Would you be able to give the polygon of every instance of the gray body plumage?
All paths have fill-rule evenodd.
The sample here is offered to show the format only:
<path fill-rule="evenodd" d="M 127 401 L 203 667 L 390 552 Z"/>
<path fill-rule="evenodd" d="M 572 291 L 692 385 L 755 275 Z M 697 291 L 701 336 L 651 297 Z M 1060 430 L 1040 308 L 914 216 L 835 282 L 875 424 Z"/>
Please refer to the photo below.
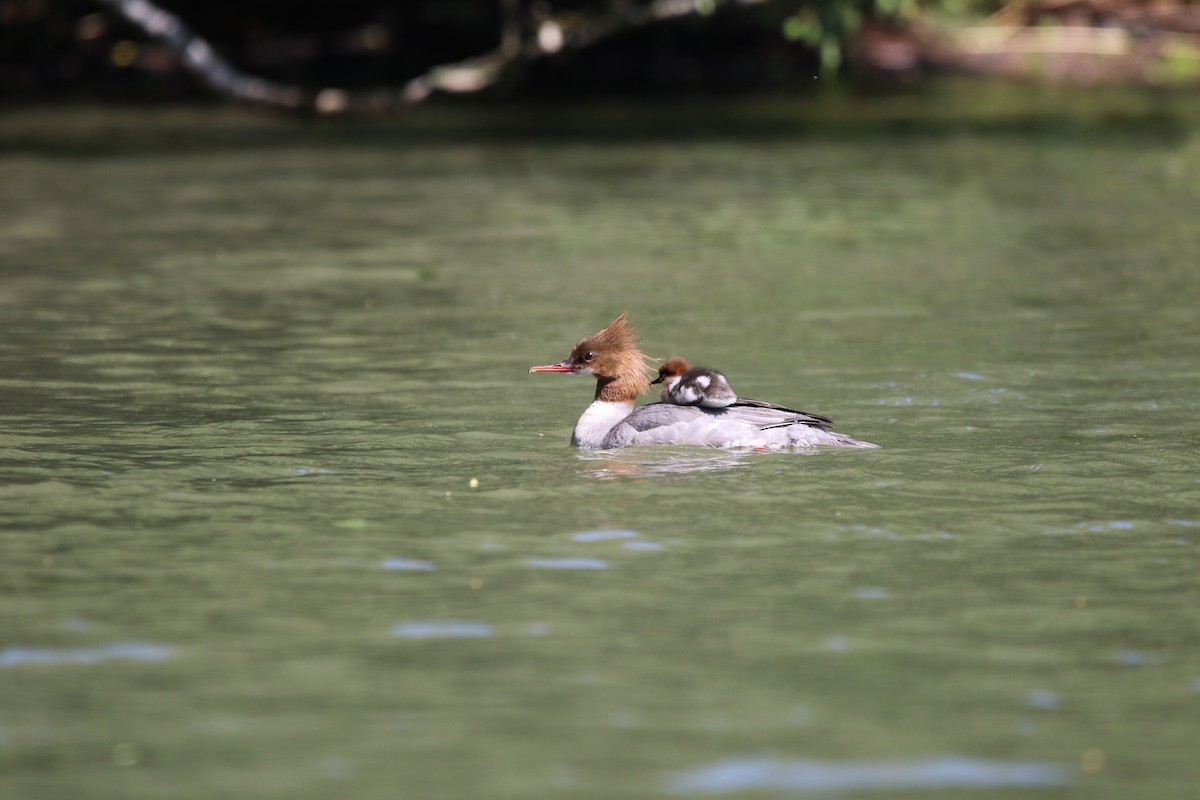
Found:
<path fill-rule="evenodd" d="M 599 444 L 600 449 L 646 444 L 694 444 L 721 448 L 744 447 L 769 448 L 803 447 L 821 445 L 873 448 L 878 446 L 827 430 L 827 418 L 754 401 L 745 404 L 740 400 L 727 407 L 721 408 L 655 403 L 639 407 L 611 428 Z"/>

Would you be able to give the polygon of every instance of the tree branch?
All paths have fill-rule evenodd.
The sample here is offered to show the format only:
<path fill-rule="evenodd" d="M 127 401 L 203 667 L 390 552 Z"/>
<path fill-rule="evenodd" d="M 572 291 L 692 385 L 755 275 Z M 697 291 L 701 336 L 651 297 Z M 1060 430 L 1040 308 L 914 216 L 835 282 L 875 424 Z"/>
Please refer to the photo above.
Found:
<path fill-rule="evenodd" d="M 436 92 L 473 94 L 497 83 L 507 71 L 522 63 L 586 48 L 623 31 L 694 14 L 711 14 L 717 7 L 758 5 L 766 0 L 657 0 L 641 5 L 628 2 L 611 2 L 606 13 L 583 14 L 576 12 L 544 13 L 523 23 L 516 15 L 519 5 L 515 0 L 501 0 L 502 30 L 498 48 L 467 60 L 435 66 L 401 86 L 359 91 L 328 87 L 309 94 L 299 86 L 274 82 L 244 72 L 221 57 L 205 39 L 195 33 L 183 20 L 148 0 L 96 0 L 177 53 L 182 65 L 216 92 L 241 101 L 294 110 L 310 110 L 324 114 L 354 113 L 361 114 L 396 113 L 423 101 Z"/>
<path fill-rule="evenodd" d="M 178 17 L 146 0 L 98 0 L 98 1 L 167 46 L 177 54 L 185 68 L 196 75 L 216 92 L 241 100 L 297 110 L 305 105 L 305 93 L 297 87 L 271 82 L 238 70 L 218 55 L 206 40 L 196 34 Z"/>

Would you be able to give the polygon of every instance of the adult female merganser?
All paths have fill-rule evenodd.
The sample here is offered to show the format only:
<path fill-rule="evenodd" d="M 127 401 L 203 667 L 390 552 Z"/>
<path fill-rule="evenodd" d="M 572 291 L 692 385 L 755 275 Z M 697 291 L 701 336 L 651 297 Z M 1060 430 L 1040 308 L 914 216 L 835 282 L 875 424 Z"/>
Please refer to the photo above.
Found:
<path fill-rule="evenodd" d="M 648 358 L 638 349 L 638 336 L 623 313 L 605 328 L 577 343 L 567 359 L 554 364 L 533 367 L 528 371 L 591 375 L 597 379 L 594 401 L 579 418 L 572 435 L 571 444 L 584 449 L 605 449 L 644 444 L 694 444 L 722 448 L 779 448 L 824 445 L 870 448 L 878 446 L 828 430 L 829 419 L 758 401 L 735 401 L 727 407 L 713 408 L 701 406 L 654 403 L 635 408 L 636 398 L 651 387 L 646 376 Z"/>
<path fill-rule="evenodd" d="M 658 367 L 658 377 L 651 384 L 662 384 L 661 402 L 679 405 L 693 405 L 711 408 L 725 408 L 735 403 L 738 399 L 722 373 L 708 368 L 694 367 L 683 357 L 673 357 Z"/>

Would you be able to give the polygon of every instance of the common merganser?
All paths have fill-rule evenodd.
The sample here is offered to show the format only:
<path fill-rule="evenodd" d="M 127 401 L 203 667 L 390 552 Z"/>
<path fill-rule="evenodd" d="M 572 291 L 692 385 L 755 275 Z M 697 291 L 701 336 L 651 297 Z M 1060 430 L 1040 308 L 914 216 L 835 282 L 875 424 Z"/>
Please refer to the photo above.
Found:
<path fill-rule="evenodd" d="M 570 444 L 585 449 L 606 449 L 643 444 L 695 444 L 720 448 L 779 448 L 824 445 L 867 448 L 878 446 L 828 430 L 829 419 L 766 403 L 738 401 L 721 408 L 665 403 L 654 403 L 635 408 L 636 398 L 650 388 L 646 374 L 649 359 L 638 349 L 639 337 L 623 313 L 602 330 L 577 342 L 567 359 L 553 364 L 531 367 L 529 372 L 569 373 L 596 377 L 595 398 L 576 423 Z"/>
<path fill-rule="evenodd" d="M 711 408 L 725 408 L 736 402 L 738 398 L 729 385 L 724 375 L 718 371 L 702 367 L 692 367 L 688 361 L 681 357 L 673 357 L 659 366 L 657 379 L 651 381 L 651 385 L 662 384 L 661 398 L 662 402 L 689 406 L 693 405 Z"/>

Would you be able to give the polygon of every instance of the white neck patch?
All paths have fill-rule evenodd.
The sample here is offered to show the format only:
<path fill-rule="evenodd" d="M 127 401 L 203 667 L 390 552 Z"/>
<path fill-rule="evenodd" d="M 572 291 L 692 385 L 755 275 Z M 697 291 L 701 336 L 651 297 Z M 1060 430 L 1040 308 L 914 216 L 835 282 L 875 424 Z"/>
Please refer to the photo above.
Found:
<path fill-rule="evenodd" d="M 632 412 L 634 407 L 633 402 L 620 402 L 596 400 L 583 412 L 574 429 L 571 442 L 574 446 L 589 449 L 598 449 L 609 431 Z"/>

